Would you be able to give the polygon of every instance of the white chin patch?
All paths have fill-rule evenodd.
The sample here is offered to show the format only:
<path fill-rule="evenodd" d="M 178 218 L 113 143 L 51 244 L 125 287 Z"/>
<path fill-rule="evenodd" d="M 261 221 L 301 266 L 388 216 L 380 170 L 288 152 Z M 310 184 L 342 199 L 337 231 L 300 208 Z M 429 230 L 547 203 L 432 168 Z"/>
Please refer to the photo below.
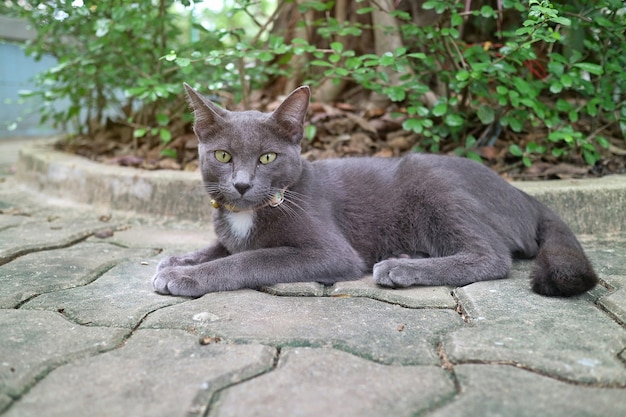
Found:
<path fill-rule="evenodd" d="M 239 212 L 230 212 L 226 214 L 226 218 L 230 225 L 232 233 L 239 239 L 243 239 L 248 236 L 253 227 L 254 221 L 254 211 L 243 211 Z"/>

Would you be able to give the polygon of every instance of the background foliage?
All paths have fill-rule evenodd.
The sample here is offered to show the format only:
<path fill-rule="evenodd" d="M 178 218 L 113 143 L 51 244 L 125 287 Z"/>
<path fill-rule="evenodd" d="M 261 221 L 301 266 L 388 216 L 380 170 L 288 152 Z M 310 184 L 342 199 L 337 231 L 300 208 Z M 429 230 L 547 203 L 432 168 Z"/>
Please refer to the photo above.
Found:
<path fill-rule="evenodd" d="M 250 107 L 261 92 L 270 96 L 282 95 L 299 83 L 312 84 L 318 100 L 333 101 L 357 87 L 370 94 L 361 111 L 370 111 L 372 106 L 391 108 L 404 129 L 420 137 L 413 150 L 451 152 L 481 160 L 480 148 L 507 139 L 509 154 L 528 166 L 541 157 L 580 159 L 593 166 L 606 148 L 623 148 L 626 128 L 626 14 L 622 0 L 576 1 L 520 0 L 472 1 L 468 9 L 466 2 L 437 0 L 403 1 L 396 8 L 388 0 L 287 1 L 227 0 L 220 9 L 192 7 L 189 1 L 141 0 L 130 2 L 108 0 L 92 2 L 53 0 L 45 2 L 6 2 L 5 11 L 26 18 L 39 29 L 39 37 L 26 48 L 31 55 L 53 54 L 60 64 L 40 76 L 38 89 L 29 93 L 40 100 L 42 118 L 72 126 L 77 135 L 89 136 L 104 130 L 136 147 L 157 145 L 162 153 L 177 156 L 168 146 L 173 137 L 184 133 L 189 123 L 181 86 L 184 80 L 228 106 Z M 70 101 L 67 110 L 57 105 L 60 100 Z M 315 137 L 314 128 L 306 131 L 309 140 Z"/>

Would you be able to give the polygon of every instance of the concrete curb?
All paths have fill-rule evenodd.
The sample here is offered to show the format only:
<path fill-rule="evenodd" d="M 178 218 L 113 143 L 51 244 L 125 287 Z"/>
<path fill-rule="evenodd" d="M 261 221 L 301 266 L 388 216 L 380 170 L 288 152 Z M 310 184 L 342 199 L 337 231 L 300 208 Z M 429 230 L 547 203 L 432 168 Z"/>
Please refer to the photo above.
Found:
<path fill-rule="evenodd" d="M 174 217 L 191 220 L 206 220 L 210 218 L 212 208 L 209 204 L 209 199 L 203 189 L 199 173 L 168 170 L 147 171 L 138 169 L 97 163 L 84 158 L 55 150 L 52 145 L 39 143 L 23 147 L 20 151 L 16 173 L 17 180 L 27 186 L 51 197 L 94 206 L 102 209 L 111 210 L 133 211 L 144 214 Z"/>
<path fill-rule="evenodd" d="M 50 144 L 34 144 L 22 148 L 17 166 L 17 179 L 29 187 L 52 197 L 112 210 L 135 211 L 139 213 L 174 217 L 192 220 L 210 220 L 211 209 L 208 198 L 202 189 L 199 173 L 163 170 L 151 171 L 100 164 L 83 158 L 54 150 Z M 626 175 L 615 175 L 596 179 L 529 182 L 517 182 L 513 185 L 533 195 L 555 210 L 578 234 L 626 232 Z"/>

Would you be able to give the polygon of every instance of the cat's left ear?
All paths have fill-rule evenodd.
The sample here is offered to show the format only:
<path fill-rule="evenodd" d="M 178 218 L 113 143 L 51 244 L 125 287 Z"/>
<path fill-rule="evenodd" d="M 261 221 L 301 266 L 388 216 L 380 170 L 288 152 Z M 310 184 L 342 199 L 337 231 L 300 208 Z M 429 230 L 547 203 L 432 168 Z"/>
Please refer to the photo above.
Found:
<path fill-rule="evenodd" d="M 280 105 L 272 114 L 270 118 L 277 122 L 281 129 L 284 130 L 295 143 L 299 143 L 303 136 L 305 118 L 310 100 L 310 90 L 308 86 L 301 86 L 293 91 Z"/>

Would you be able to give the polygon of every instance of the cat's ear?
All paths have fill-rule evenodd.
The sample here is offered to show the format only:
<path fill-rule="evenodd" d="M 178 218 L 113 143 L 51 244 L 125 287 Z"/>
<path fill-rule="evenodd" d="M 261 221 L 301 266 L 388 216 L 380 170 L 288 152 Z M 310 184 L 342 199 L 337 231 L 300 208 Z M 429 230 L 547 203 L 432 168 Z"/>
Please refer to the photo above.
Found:
<path fill-rule="evenodd" d="M 273 120 L 277 122 L 281 129 L 285 131 L 294 142 L 298 142 L 302 139 L 304 128 L 304 123 L 310 99 L 310 90 L 308 86 L 301 86 L 293 91 L 270 116 Z"/>
<path fill-rule="evenodd" d="M 190 104 L 194 111 L 195 122 L 194 123 L 194 128 L 196 131 L 201 130 L 205 130 L 214 128 L 225 122 L 224 119 L 227 115 L 228 111 L 219 107 L 201 95 L 187 84 L 183 83 Z"/>

